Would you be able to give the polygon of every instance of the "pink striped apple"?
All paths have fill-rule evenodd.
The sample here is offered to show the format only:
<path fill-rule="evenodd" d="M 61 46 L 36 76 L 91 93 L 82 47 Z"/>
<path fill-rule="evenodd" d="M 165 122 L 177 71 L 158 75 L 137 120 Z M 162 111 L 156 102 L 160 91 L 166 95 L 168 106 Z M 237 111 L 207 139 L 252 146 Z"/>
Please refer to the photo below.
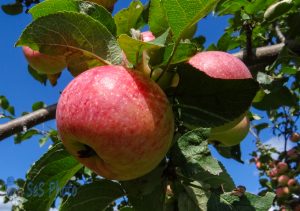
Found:
<path fill-rule="evenodd" d="M 57 127 L 63 143 L 68 151 L 80 162 L 98 174 L 108 179 L 121 180 L 130 180 L 141 176 L 149 172 L 158 165 L 165 155 L 170 147 L 174 130 L 174 121 L 172 109 L 166 96 L 157 84 L 150 79 L 138 71 L 127 69 L 121 66 L 102 66 L 93 68 L 84 72 L 71 81 L 69 85 L 64 90 L 58 102 L 56 115 Z"/>

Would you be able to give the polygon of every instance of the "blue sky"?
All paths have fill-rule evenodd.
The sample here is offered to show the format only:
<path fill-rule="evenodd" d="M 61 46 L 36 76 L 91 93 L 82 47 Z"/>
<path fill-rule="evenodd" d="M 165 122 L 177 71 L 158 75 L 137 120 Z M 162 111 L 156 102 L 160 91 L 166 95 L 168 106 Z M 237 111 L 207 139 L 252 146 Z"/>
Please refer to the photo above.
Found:
<path fill-rule="evenodd" d="M 42 101 L 49 105 L 58 101 L 59 94 L 72 78 L 69 73 L 65 71 L 60 78 L 57 87 L 51 87 L 50 85 L 44 86 L 32 78 L 27 71 L 27 63 L 22 53 L 21 48 L 15 48 L 14 44 L 17 40 L 25 26 L 29 24 L 31 20 L 30 15 L 24 14 L 16 16 L 9 16 L 0 11 L 0 26 L 1 30 L 0 35 L 0 69 L 1 73 L 0 82 L 0 95 L 6 96 L 15 108 L 17 117 L 24 111 L 31 111 L 32 104 L 38 101 Z M 46 151 L 49 144 L 39 148 L 38 140 L 34 138 L 26 141 L 16 146 L 13 142 L 13 137 L 0 142 L 0 156 L 1 154 L 0 165 L 1 169 L 0 174 L 0 178 L 6 180 L 7 177 L 12 176 L 16 178 L 24 178 L 27 171 L 32 163 L 34 162 Z M 258 193 L 258 177 L 254 165 L 249 165 L 247 162 L 243 165 L 235 161 L 221 158 L 214 151 L 214 154 L 222 161 L 229 172 L 232 176 L 236 184 L 244 184 L 249 192 Z M 227 18 L 219 18 L 211 16 L 202 20 L 199 25 L 197 33 L 205 35 L 207 39 L 206 46 L 217 41 L 223 32 L 227 22 Z M 243 160 L 247 161 L 250 158 L 248 154 L 255 149 L 254 138 L 250 134 L 242 144 L 243 156 Z M 37 127 L 41 129 L 55 128 L 55 121 L 51 121 Z M 116 6 L 116 10 L 122 8 L 131 2 L 128 0 L 122 0 Z M 271 134 L 266 133 L 264 137 L 265 141 L 273 137 Z M 11 3 L 14 0 L 2 0 L 1 4 Z"/>

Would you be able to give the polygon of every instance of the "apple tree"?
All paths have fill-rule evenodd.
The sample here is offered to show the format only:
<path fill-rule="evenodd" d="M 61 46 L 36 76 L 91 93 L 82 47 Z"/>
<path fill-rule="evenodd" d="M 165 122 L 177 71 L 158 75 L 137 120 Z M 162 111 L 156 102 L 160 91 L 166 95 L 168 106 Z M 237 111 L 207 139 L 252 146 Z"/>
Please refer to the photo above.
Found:
<path fill-rule="evenodd" d="M 17 144 L 36 135 L 41 135 L 41 142 L 52 141 L 52 147 L 38 160 L 33 164 L 26 175 L 26 180 L 17 179 L 18 190 L 13 193 L 19 197 L 19 203 L 13 206 L 13 210 L 48 210 L 52 207 L 57 207 L 61 210 L 196 210 L 267 210 L 274 204 L 281 210 L 300 210 L 300 186 L 298 180 L 300 172 L 300 136 L 296 125 L 300 114 L 299 103 L 300 78 L 299 63 L 300 46 L 299 39 L 300 0 L 248 0 L 150 0 L 144 4 L 139 1 L 132 1 L 128 8 L 112 12 L 116 0 L 51 0 L 41 1 L 18 0 L 8 5 L 2 5 L 2 10 L 12 16 L 27 11 L 32 17 L 32 21 L 24 30 L 16 42 L 16 47 L 22 47 L 29 65 L 28 71 L 35 79 L 43 84 L 48 82 L 55 87 L 62 71 L 69 71 L 74 78 L 61 94 L 58 103 L 47 107 L 41 102 L 33 104 L 33 112 L 20 117 L 14 116 L 14 109 L 4 95 L 0 97 L 1 117 L 8 121 L 0 126 L 0 140 L 14 135 Z M 260 171 L 261 192 L 257 195 L 248 193 L 243 185 L 236 185 L 220 161 L 213 157 L 210 151 L 212 146 L 223 156 L 235 162 L 242 162 L 240 144 L 250 130 L 257 142 L 257 151 L 252 152 L 252 161 Z M 228 26 L 216 44 L 204 47 L 205 37 L 196 35 L 198 21 L 211 14 L 218 16 L 229 16 Z M 260 133 L 269 129 L 274 135 L 283 137 L 285 149 L 281 152 L 262 144 Z M 39 131 L 34 126 L 56 118 L 57 130 Z M 1 182 L 1 188 L 6 191 L 6 201 L 10 200 L 13 194 L 6 190 L 5 184 Z M 287 144 L 290 140 L 296 146 L 288 151 Z M 262 113 L 268 118 L 262 119 Z M 274 154 L 278 154 L 278 158 L 274 159 Z"/>

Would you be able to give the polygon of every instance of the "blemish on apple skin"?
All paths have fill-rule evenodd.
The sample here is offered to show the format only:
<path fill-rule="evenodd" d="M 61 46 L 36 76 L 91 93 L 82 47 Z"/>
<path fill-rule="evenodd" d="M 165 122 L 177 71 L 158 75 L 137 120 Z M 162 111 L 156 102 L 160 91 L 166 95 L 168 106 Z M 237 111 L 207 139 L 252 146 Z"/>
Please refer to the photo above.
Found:
<path fill-rule="evenodd" d="M 84 145 L 85 149 L 83 150 L 81 150 L 77 151 L 78 157 L 81 158 L 87 158 L 97 155 L 95 151 L 90 147 L 88 145 Z"/>

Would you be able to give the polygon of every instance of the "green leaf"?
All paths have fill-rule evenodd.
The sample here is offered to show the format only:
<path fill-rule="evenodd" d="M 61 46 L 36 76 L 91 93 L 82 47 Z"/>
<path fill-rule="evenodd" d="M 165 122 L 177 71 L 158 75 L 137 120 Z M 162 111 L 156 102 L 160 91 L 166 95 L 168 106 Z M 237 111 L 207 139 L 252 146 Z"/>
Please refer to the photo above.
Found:
<path fill-rule="evenodd" d="M 207 171 L 213 175 L 219 175 L 222 171 L 221 167 L 219 166 L 218 161 L 211 156 L 207 141 L 206 142 L 210 130 L 202 129 L 196 129 L 185 134 L 178 139 L 177 144 L 177 153 L 176 151 L 177 157 L 181 152 L 181 158 L 184 163 L 184 168 L 182 169 L 186 175 L 193 177 L 198 175 L 202 173 L 202 171 Z"/>
<path fill-rule="evenodd" d="M 171 64 L 177 64 L 186 61 L 191 57 L 196 54 L 197 50 L 197 46 L 192 43 L 179 43 L 172 59 Z M 166 47 L 163 58 L 163 65 L 166 65 L 171 56 L 174 46 L 174 44 L 171 44 Z"/>
<path fill-rule="evenodd" d="M 26 181 L 24 189 L 24 196 L 27 200 L 23 205 L 25 210 L 35 210 L 44 211 L 48 211 L 57 195 L 67 183 L 70 178 L 83 166 L 74 159 L 63 147 L 62 143 L 58 143 L 53 146 L 36 162 L 34 164 L 29 171 L 26 176 Z"/>
<path fill-rule="evenodd" d="M 23 12 L 23 7 L 22 3 L 19 2 L 15 2 L 17 3 L 2 5 L 1 7 L 4 12 L 9 15 L 17 15 Z"/>
<path fill-rule="evenodd" d="M 240 11 L 242 7 L 245 7 L 250 4 L 249 1 L 245 0 L 221 0 L 217 5 L 215 9 L 215 10 L 218 14 L 219 15 L 233 14 L 238 11 Z"/>
<path fill-rule="evenodd" d="M 5 96 L 0 96 L 0 105 L 5 111 L 9 106 L 9 102 Z"/>
<path fill-rule="evenodd" d="M 258 109 L 263 110 L 277 109 L 282 106 L 292 106 L 296 105 L 298 101 L 297 96 L 294 96 L 290 90 L 285 86 L 277 86 L 272 89 L 270 94 L 265 94 L 263 99 L 261 101 L 253 103 L 253 106 Z"/>
<path fill-rule="evenodd" d="M 90 16 L 101 23 L 102 24 L 114 35 L 116 34 L 116 26 L 114 22 L 114 20 L 110 12 L 108 12 L 105 8 L 98 4 L 91 2 L 87 1 L 71 0 L 47 0 L 49 1 L 44 1 L 31 8 L 29 12 L 33 17 L 35 19 L 52 14 L 59 12 L 65 11 L 72 12 L 76 12 L 84 14 Z"/>
<path fill-rule="evenodd" d="M 269 7 L 267 9 L 264 14 L 264 19 L 267 21 L 271 22 L 275 20 L 283 15 L 289 11 L 293 6 L 293 1 L 291 0 L 282 0 L 273 4 Z"/>
<path fill-rule="evenodd" d="M 249 108 L 258 89 L 258 84 L 254 79 L 226 80 L 213 78 L 187 64 L 183 64 L 178 67 L 178 72 L 180 78 L 176 93 L 178 104 L 175 105 L 180 113 L 180 118 L 186 126 L 190 128 L 205 127 L 215 127 L 231 121 L 243 115 Z"/>
<path fill-rule="evenodd" d="M 269 209 L 272 205 L 274 198 L 275 194 L 273 193 L 268 193 L 264 196 L 263 197 L 255 195 L 250 193 L 246 193 L 242 196 L 240 197 L 227 193 L 220 195 L 214 193 L 210 199 L 209 198 L 208 207 L 208 211 L 222 210 L 227 211 L 235 210 L 252 211 L 262 211 L 269 210 Z"/>
<path fill-rule="evenodd" d="M 78 188 L 77 192 L 75 196 L 70 196 L 61 206 L 59 210 L 62 211 L 70 211 L 77 210 L 75 211 L 98 210 L 103 210 L 107 207 L 114 201 L 124 195 L 123 189 L 119 183 L 103 179 L 104 180 L 95 181 L 92 183 L 84 185 Z"/>
<path fill-rule="evenodd" d="M 241 156 L 241 150 L 240 145 L 237 145 L 229 147 L 215 146 L 215 147 L 218 152 L 219 152 L 219 154 L 226 158 L 231 158 L 241 163 L 244 163 L 244 161 L 242 161 Z"/>
<path fill-rule="evenodd" d="M 155 36 L 160 35 L 166 31 L 169 27 L 167 20 L 167 18 L 161 0 L 151 0 L 150 4 L 149 15 L 149 19 L 148 23 L 150 28 L 150 30 Z"/>
<path fill-rule="evenodd" d="M 16 134 L 14 138 L 15 145 L 16 144 L 18 144 L 33 137 L 35 135 L 37 135 L 41 133 L 38 130 L 34 129 L 29 129 L 31 130 L 27 130 L 26 132 Z"/>
<path fill-rule="evenodd" d="M 39 145 L 40 147 L 44 146 L 44 144 L 48 141 L 49 137 L 48 135 L 45 136 L 39 139 Z"/>
<path fill-rule="evenodd" d="M 46 104 L 44 102 L 40 101 L 37 102 L 32 105 L 32 111 L 35 111 L 42 108 L 46 107 Z"/>
<path fill-rule="evenodd" d="M 132 38 L 127 35 L 123 34 L 119 36 L 118 40 L 119 44 L 125 53 L 126 55 L 127 60 L 133 64 L 135 64 L 140 60 L 138 60 L 141 56 L 143 51 L 146 50 L 157 50 L 163 47 L 162 45 L 155 44 L 152 42 L 145 42 L 138 40 Z"/>
<path fill-rule="evenodd" d="M 138 23 L 144 9 L 144 8 L 143 4 L 139 1 L 132 1 L 129 7 L 129 8 L 119 11 L 114 17 L 115 22 L 117 26 L 117 35 L 124 34 L 128 34 L 129 36 L 131 28 L 135 29 L 139 28 Z"/>
<path fill-rule="evenodd" d="M 182 0 L 162 0 L 163 6 L 164 6 L 169 25 L 173 33 L 174 40 L 179 40 L 182 36 L 186 30 L 188 30 L 192 26 L 196 24 L 199 20 L 210 13 L 218 1 L 219 0 L 188 0 L 190 1 Z"/>
<path fill-rule="evenodd" d="M 179 167 L 184 178 L 188 178 L 192 180 L 197 180 L 209 185 L 214 188 L 218 188 L 222 185 L 225 190 L 232 190 L 235 186 L 232 179 L 228 174 L 222 164 L 212 157 L 208 147 L 208 144 L 206 140 L 209 135 L 209 129 L 196 129 L 185 134 L 179 138 L 176 144 L 172 147 L 171 152 L 172 161 L 175 165 Z"/>
<path fill-rule="evenodd" d="M 15 110 L 13 106 L 9 106 L 6 110 L 12 115 L 15 115 Z"/>
<path fill-rule="evenodd" d="M 43 84 L 44 85 L 46 85 L 47 79 L 47 75 L 45 74 L 40 73 L 34 69 L 29 65 L 28 66 L 28 71 L 31 76 L 36 80 Z"/>
<path fill-rule="evenodd" d="M 165 198 L 165 191 L 167 179 L 163 174 L 166 166 L 163 161 L 159 166 L 146 175 L 137 179 L 129 181 L 125 181 L 121 183 L 122 186 L 126 192 L 130 203 L 133 205 L 135 211 L 144 211 L 163 210 Z"/>
<path fill-rule="evenodd" d="M 98 21 L 87 15 L 73 12 L 60 12 L 41 17 L 31 23 L 24 31 L 15 46 L 20 46 L 25 45 L 30 47 L 35 50 L 38 50 L 42 53 L 53 55 L 68 55 L 67 59 L 72 61 L 73 55 L 77 56 L 79 52 L 84 55 L 86 55 L 90 58 L 92 57 L 96 60 L 98 60 L 98 65 L 109 64 L 109 63 L 116 64 L 120 64 L 122 60 L 122 54 L 118 44 L 115 38 L 107 29 L 107 28 Z"/>
<path fill-rule="evenodd" d="M 183 185 L 184 189 L 184 191 L 183 191 L 178 194 L 178 207 L 179 211 L 187 211 L 185 210 L 194 211 L 206 211 L 206 208 L 207 204 L 210 194 L 210 192 L 204 188 L 204 186 L 199 182 L 195 181 L 187 185 Z"/>

